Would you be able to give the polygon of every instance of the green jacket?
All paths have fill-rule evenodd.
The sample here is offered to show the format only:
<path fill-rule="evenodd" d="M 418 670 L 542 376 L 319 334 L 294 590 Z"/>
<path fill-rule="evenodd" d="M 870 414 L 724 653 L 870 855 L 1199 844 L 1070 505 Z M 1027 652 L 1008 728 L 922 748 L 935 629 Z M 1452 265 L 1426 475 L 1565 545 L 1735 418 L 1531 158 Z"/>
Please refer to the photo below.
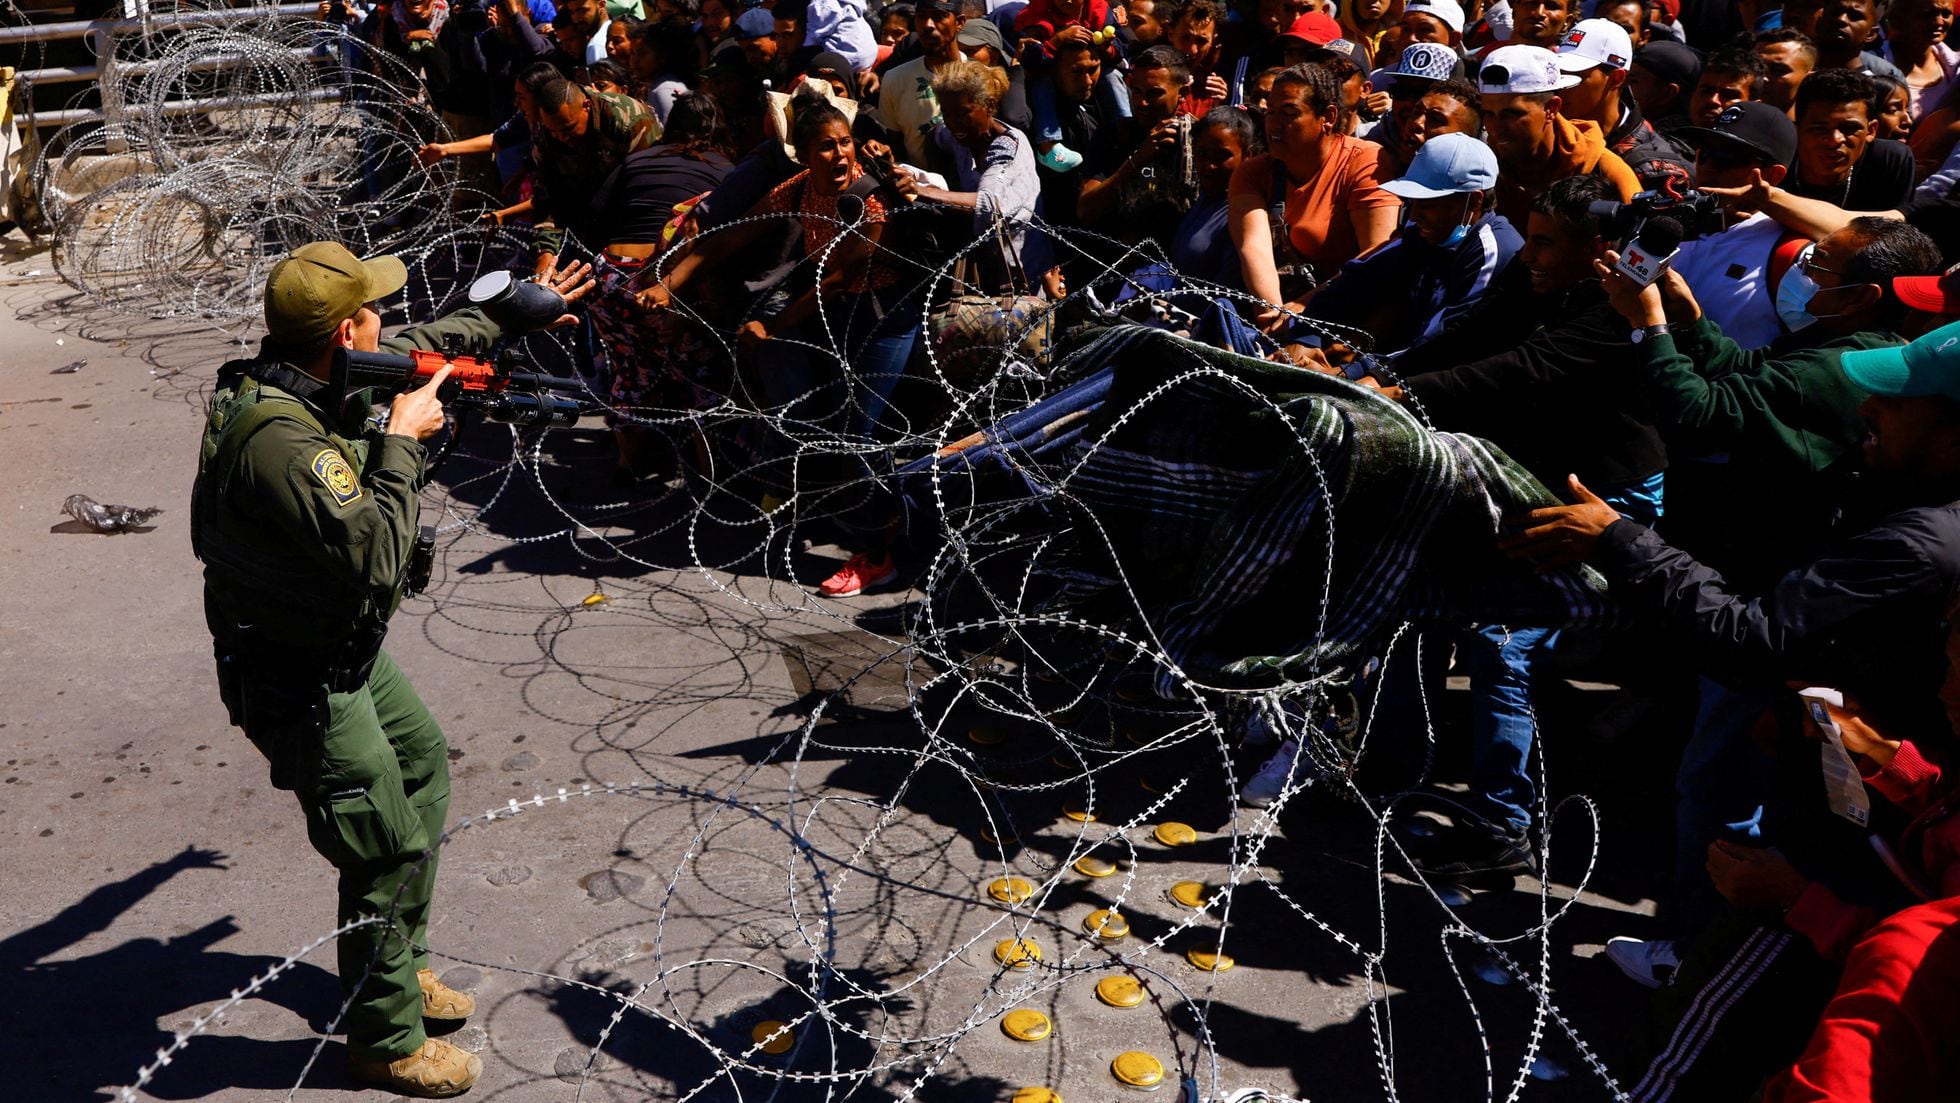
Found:
<path fill-rule="evenodd" d="M 329 410 L 276 385 L 226 376 L 210 401 L 193 495 L 192 541 L 204 566 L 206 620 L 220 650 L 297 671 L 336 666 L 365 640 L 375 645 L 397 604 L 419 527 L 419 493 L 427 450 L 416 440 L 377 432 L 363 409 L 349 415 Z M 501 331 L 473 308 L 409 330 L 380 344 L 383 352 L 441 348 L 453 336 L 467 353 L 488 353 Z"/>
<path fill-rule="evenodd" d="M 1706 318 L 1645 341 L 1646 395 L 1653 421 L 1669 446 L 1671 459 L 1664 529 L 1703 559 L 1743 583 L 1776 578 L 1789 566 L 1805 561 L 1836 510 L 1836 477 L 1857 458 L 1866 431 L 1856 411 L 1866 395 L 1843 375 L 1838 362 L 1843 351 L 1898 345 L 1902 339 L 1887 331 L 1862 331 L 1806 347 L 1788 347 L 1787 338 L 1765 349 L 1744 350 Z M 1682 462 L 1712 454 L 1722 459 L 1721 464 Z"/>

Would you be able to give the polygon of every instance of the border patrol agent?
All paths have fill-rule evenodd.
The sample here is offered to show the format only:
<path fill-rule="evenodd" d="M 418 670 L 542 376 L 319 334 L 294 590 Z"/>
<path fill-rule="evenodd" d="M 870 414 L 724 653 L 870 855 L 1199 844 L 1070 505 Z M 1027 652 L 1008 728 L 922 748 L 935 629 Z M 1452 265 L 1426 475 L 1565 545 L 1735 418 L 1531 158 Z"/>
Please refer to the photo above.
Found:
<path fill-rule="evenodd" d="M 481 1059 L 424 1032 L 424 1020 L 460 1020 L 472 1013 L 474 1000 L 439 983 L 427 966 L 426 931 L 438 861 L 431 848 L 444 829 L 450 792 L 446 740 L 432 715 L 379 643 L 410 579 L 427 440 L 442 429 L 444 417 L 437 391 L 448 369 L 423 388 L 394 398 L 386 433 L 374 430 L 367 401 L 340 402 L 327 383 L 338 348 L 402 353 L 414 348 L 486 353 L 501 333 L 482 313 L 467 309 L 383 342 L 375 303 L 406 285 L 407 269 L 397 257 L 362 261 L 338 244 L 321 242 L 303 246 L 273 267 L 264 297 L 268 335 L 257 358 L 225 364 L 210 405 L 193 496 L 193 548 L 204 564 L 206 616 L 215 644 L 221 695 L 231 717 L 269 761 L 272 785 L 295 792 L 312 846 L 339 871 L 339 921 L 387 917 L 338 939 L 338 973 L 351 1002 L 345 1018 L 351 1074 L 415 1097 L 446 1097 L 467 1091 L 481 1072 Z"/>

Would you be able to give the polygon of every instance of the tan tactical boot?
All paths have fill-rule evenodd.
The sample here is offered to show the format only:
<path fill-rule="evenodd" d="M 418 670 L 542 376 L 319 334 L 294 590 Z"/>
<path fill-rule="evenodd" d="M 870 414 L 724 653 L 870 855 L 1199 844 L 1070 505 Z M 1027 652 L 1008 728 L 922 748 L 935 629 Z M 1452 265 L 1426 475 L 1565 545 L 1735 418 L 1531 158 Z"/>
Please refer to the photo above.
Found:
<path fill-rule="evenodd" d="M 441 1039 L 428 1039 L 417 1052 L 393 1061 L 349 1057 L 349 1071 L 355 1078 L 384 1086 L 406 1096 L 422 1098 L 446 1098 L 464 1093 L 475 1083 L 482 1070 L 481 1059 Z"/>
<path fill-rule="evenodd" d="M 475 1005 L 472 997 L 442 984 L 431 970 L 424 969 L 417 972 L 423 999 L 423 1018 L 438 1021 L 460 1021 L 468 1018 L 474 1011 Z"/>

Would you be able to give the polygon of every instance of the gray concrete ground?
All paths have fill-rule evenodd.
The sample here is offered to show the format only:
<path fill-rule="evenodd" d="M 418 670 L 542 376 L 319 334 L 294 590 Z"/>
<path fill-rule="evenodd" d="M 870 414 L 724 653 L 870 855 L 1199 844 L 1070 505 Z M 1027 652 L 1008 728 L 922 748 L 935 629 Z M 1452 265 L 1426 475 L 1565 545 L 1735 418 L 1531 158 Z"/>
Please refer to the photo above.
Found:
<path fill-rule="evenodd" d="M 433 592 L 403 609 L 388 645 L 449 732 L 457 819 L 478 818 L 445 846 L 432 937 L 443 975 L 476 993 L 480 1014 L 454 1038 L 486 1060 L 475 1100 L 575 1099 L 630 1099 L 895 1098 L 984 1102 L 1044 1084 L 1074 1103 L 1125 1096 L 1108 1071 L 1118 1053 L 1143 1049 L 1211 1095 L 1252 1086 L 1320 1100 L 1382 1098 L 1386 1063 L 1402 1099 L 1482 1099 L 1488 1074 L 1477 1022 L 1444 958 L 1444 927 L 1458 918 L 1508 936 L 1537 922 L 1529 892 L 1481 894 L 1454 913 L 1398 878 L 1377 877 L 1370 821 L 1344 805 L 1304 808 L 1265 849 L 1233 898 L 1230 972 L 1204 974 L 1184 959 L 1192 934 L 1144 947 L 1187 915 L 1165 895 L 1176 881 L 1224 879 L 1234 839 L 1258 823 L 1233 813 L 1210 740 L 1137 757 L 1097 780 L 1101 822 L 1081 825 L 1059 814 L 1084 788 L 980 791 L 952 766 L 922 759 L 893 662 L 882 666 L 800 754 L 795 738 L 810 700 L 894 646 L 849 618 L 892 608 L 905 594 L 841 604 L 828 613 L 731 551 L 713 573 L 643 567 L 687 558 L 683 510 L 577 511 L 592 527 L 572 534 L 527 471 L 507 481 L 497 430 L 480 430 L 426 501 L 474 524 L 446 538 Z M 108 1099 L 193 1021 L 331 928 L 331 872 L 308 848 L 290 797 L 266 787 L 262 763 L 217 705 L 186 514 L 202 395 L 229 348 L 209 329 L 101 315 L 53 280 L 47 255 L 15 251 L 0 266 L 3 595 L 0 599 L 0 822 L 10 889 L 0 900 L 0 1098 L 31 1100 Z M 212 1021 L 144 1089 L 162 1099 L 272 1100 L 295 1085 L 338 1001 L 327 948 Z M 1591 955 L 1607 934 L 1642 930 L 1645 887 L 1625 877 L 1592 894 L 1554 931 L 1553 994 L 1572 1025 L 1607 1058 L 1641 995 Z M 1524 987 L 1469 953 L 1463 982 L 1487 1033 L 1500 1096 L 1523 1065 L 1535 1022 Z M 549 437 L 542 486 L 568 503 L 602 502 L 606 452 L 596 430 Z M 1132 833 L 1126 875 L 1095 881 L 1067 868 L 1069 856 L 1180 777 L 1186 790 Z M 1556 1024 L 1544 1023 L 1540 1077 L 1523 1079 L 1526 1099 L 1609 1097 Z M 59 504 L 75 492 L 165 511 L 148 532 L 106 537 L 71 530 Z M 955 721 L 951 746 L 1033 783 L 1064 776 L 1025 731 L 998 749 L 973 746 Z M 792 1052 L 751 1056 L 757 1071 L 717 1075 L 761 1021 L 799 1018 Z M 346 1079 L 334 1038 L 304 1080 L 303 1099 L 380 1099 Z M 1118 1011 L 1091 994 L 1125 954 L 1149 1001 Z M 1018 928 L 1042 947 L 1042 966 L 1001 977 L 990 950 Z M 1018 1005 L 1047 1012 L 1055 1034 L 1034 1044 L 1003 1037 L 997 1016 Z M 1135 933 L 1100 945 L 1080 927 L 1087 911 L 1120 898 Z M 1023 876 L 1043 893 L 1015 916 L 986 898 L 990 880 Z M 1175 851 L 1149 838 L 1161 819 L 1190 822 L 1201 842 Z M 1592 844 L 1575 815 L 1559 825 L 1575 873 Z M 986 808 L 1012 818 L 1006 852 L 982 838 Z M 1552 749 L 1553 772 L 1576 779 L 1591 751 Z M 606 990 L 640 994 L 593 1056 L 618 1004 Z M 541 794 L 547 803 L 482 823 L 482 813 Z M 821 547 L 792 557 L 808 579 L 825 574 Z M 741 547 L 741 534 L 704 534 L 704 555 Z"/>

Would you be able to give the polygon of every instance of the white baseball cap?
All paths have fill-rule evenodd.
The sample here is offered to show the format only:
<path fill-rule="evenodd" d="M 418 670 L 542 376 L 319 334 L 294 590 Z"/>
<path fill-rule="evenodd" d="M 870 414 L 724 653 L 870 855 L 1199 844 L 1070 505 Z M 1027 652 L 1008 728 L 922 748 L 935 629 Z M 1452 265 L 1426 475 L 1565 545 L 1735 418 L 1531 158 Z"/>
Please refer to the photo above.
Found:
<path fill-rule="evenodd" d="M 1594 18 L 1580 21 L 1569 30 L 1558 46 L 1556 57 L 1559 68 L 1566 73 L 1583 72 L 1602 65 L 1621 70 L 1629 68 L 1633 52 L 1633 46 L 1629 35 L 1623 27 L 1609 20 Z"/>
<path fill-rule="evenodd" d="M 1580 77 L 1562 72 L 1556 54 L 1541 47 L 1529 45 L 1512 45 L 1498 48 L 1488 55 L 1478 74 L 1479 87 L 1482 94 L 1531 94 L 1558 91 L 1580 84 Z"/>
<path fill-rule="evenodd" d="M 1498 0 L 1485 9 L 1484 19 L 1494 38 L 1499 42 L 1508 41 L 1512 36 L 1514 28 L 1514 15 L 1507 0 Z"/>
<path fill-rule="evenodd" d="M 1440 20 L 1454 32 L 1461 34 L 1464 28 L 1465 14 L 1461 5 L 1455 0 L 1408 0 L 1404 13 L 1418 13 L 1430 15 Z"/>

